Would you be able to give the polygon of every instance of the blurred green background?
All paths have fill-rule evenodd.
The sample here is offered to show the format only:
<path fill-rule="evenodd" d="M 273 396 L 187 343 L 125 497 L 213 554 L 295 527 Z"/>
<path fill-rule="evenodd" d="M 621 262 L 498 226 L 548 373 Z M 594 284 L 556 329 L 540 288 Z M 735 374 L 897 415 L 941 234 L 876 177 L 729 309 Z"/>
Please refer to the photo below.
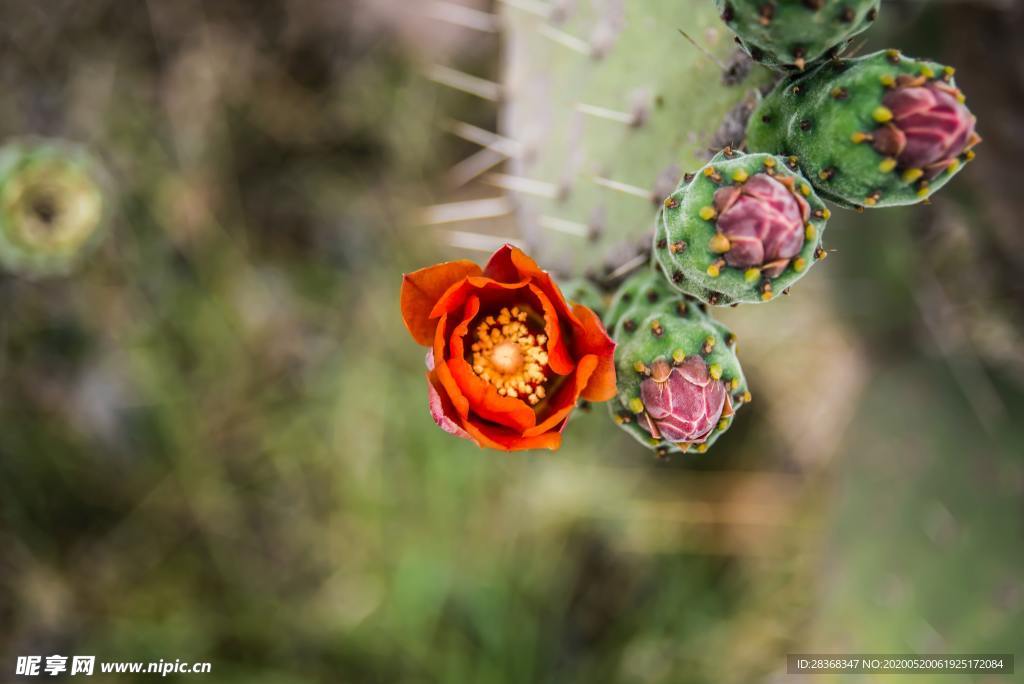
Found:
<path fill-rule="evenodd" d="M 786 677 L 786 652 L 1014 652 L 1024 633 L 1024 236 L 1018 168 L 1024 153 L 1022 7 L 1014 2 L 888 2 L 865 50 L 892 45 L 954 64 L 986 140 L 975 161 L 929 207 L 837 215 L 827 245 L 836 252 L 789 299 L 721 314 L 737 333 L 755 401 L 711 453 L 663 464 L 614 427 L 600 407 L 573 420 L 560 453 L 489 453 L 437 430 L 427 411 L 422 352 L 402 328 L 397 302 L 401 273 L 442 259 L 487 257 L 449 244 L 459 231 L 516 237 L 513 224 L 420 226 L 423 206 L 496 194 L 471 182 L 452 187 L 451 167 L 480 149 L 445 132 L 451 118 L 495 130 L 494 104 L 433 83 L 423 74 L 439 63 L 497 81 L 501 62 L 498 34 L 451 23 L 451 5 L 417 0 L 0 2 L 0 129 L 9 139 L 33 133 L 81 141 L 106 163 L 115 182 L 117 218 L 109 240 L 69 278 L 34 279 L 6 274 L 0 284 L 0 681 L 13 681 L 17 655 L 92 654 L 100 660 L 209 660 L 216 682 L 680 682 L 883 681 L 876 677 Z M 944 677 L 942 681 L 1013 681 L 1013 677 Z M 497 6 L 463 3 L 488 14 Z"/>

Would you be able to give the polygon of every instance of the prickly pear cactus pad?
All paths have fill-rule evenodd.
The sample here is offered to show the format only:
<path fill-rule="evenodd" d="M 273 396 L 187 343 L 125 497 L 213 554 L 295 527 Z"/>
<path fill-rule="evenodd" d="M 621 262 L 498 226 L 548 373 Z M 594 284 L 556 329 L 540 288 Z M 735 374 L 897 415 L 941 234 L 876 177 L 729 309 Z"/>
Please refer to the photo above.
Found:
<path fill-rule="evenodd" d="M 68 142 L 51 140 L 26 140 L 9 143 L 0 149 L 0 260 L 5 268 L 26 275 L 38 276 L 65 273 L 102 238 L 106 225 L 107 202 L 104 191 L 105 175 L 96 162 L 84 150 Z"/>
<path fill-rule="evenodd" d="M 508 173 L 495 175 L 489 181 L 511 191 L 517 202 L 517 225 L 531 252 L 542 256 L 546 266 L 556 272 L 575 275 L 603 266 L 607 258 L 618 259 L 649 230 L 660 202 L 677 185 L 683 170 L 705 164 L 715 136 L 728 112 L 738 103 L 753 99 L 753 90 L 769 82 L 770 72 L 755 70 L 741 84 L 725 85 L 721 68 L 676 32 L 682 28 L 725 63 L 735 51 L 734 43 L 709 0 L 609 0 L 605 2 L 510 2 L 502 4 L 504 69 L 500 134 L 515 141 L 520 151 L 512 158 Z"/>
<path fill-rule="evenodd" d="M 980 139 L 975 130 L 975 118 L 964 104 L 965 98 L 955 84 L 951 67 L 903 56 L 896 50 L 887 50 L 857 59 L 829 61 L 803 74 L 791 76 L 780 82 L 753 113 L 747 130 L 750 150 L 790 155 L 822 196 L 845 207 L 880 207 L 911 204 L 924 200 L 948 182 L 974 154 L 971 149 Z"/>
<path fill-rule="evenodd" d="M 608 306 L 604 318 L 605 328 L 612 332 L 625 313 L 631 312 L 645 302 L 652 305 L 662 299 L 675 297 L 679 294 L 671 288 L 655 270 L 646 267 L 627 278 L 617 289 Z"/>
<path fill-rule="evenodd" d="M 664 457 L 672 453 L 704 453 L 731 424 L 735 410 L 750 400 L 750 394 L 735 352 L 736 339 L 726 328 L 709 317 L 698 303 L 667 288 L 659 275 L 646 270 L 625 282 L 609 313 L 618 312 L 614 333 L 616 347 L 617 398 L 610 405 L 614 421 L 638 440 Z"/>
<path fill-rule="evenodd" d="M 740 44 L 755 60 L 774 67 L 803 70 L 806 65 L 828 54 L 834 54 L 843 48 L 851 38 L 867 29 L 878 17 L 880 0 L 782 0 L 765 2 L 761 0 L 714 0 L 722 19 L 736 35 Z"/>
<path fill-rule="evenodd" d="M 744 154 L 726 149 L 697 172 L 686 176 L 681 184 L 665 201 L 658 219 L 653 248 L 655 258 L 666 276 L 677 289 L 710 304 L 725 305 L 741 302 L 752 303 L 769 301 L 801 278 L 815 261 L 825 256 L 820 240 L 830 213 L 808 183 L 799 173 L 787 167 L 785 159 L 767 154 Z"/>
<path fill-rule="evenodd" d="M 608 303 L 606 295 L 590 280 L 582 277 L 559 281 L 559 285 L 566 298 L 572 305 L 581 304 L 595 312 L 599 317 L 603 317 Z"/>

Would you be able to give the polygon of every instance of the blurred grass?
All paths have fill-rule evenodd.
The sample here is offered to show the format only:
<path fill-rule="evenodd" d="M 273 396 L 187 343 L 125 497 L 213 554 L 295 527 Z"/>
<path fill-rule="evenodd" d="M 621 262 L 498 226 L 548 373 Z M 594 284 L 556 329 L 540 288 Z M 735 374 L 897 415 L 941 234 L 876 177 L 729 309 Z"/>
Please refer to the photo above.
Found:
<path fill-rule="evenodd" d="M 1024 519 L 1021 515 L 1021 496 L 1024 492 L 1024 466 L 1019 459 L 1024 430 L 1019 424 L 1003 424 L 998 432 L 988 435 L 964 399 L 943 391 L 943 384 L 952 380 L 940 362 L 907 362 L 879 376 L 866 397 L 859 421 L 890 437 L 881 445 L 873 435 L 856 435 L 851 446 L 864 463 L 846 463 L 840 468 L 832 552 L 819 637 L 824 645 L 836 640 L 862 651 L 933 652 L 1013 652 L 1019 645 L 1024 589 L 1019 570 L 1024 564 Z M 871 544 L 850 545 L 848 540 L 870 534 Z M 1018 416 L 1023 407 L 1018 396 L 1007 411 Z"/>
<path fill-rule="evenodd" d="M 929 346 L 912 293 L 915 249 L 870 226 L 835 228 L 842 264 L 808 284 L 808 298 L 777 303 L 789 323 L 740 310 L 728 314 L 751 361 L 756 403 L 709 457 L 661 466 L 609 423 L 600 407 L 573 420 L 562 452 L 510 456 L 485 452 L 436 430 L 425 407 L 422 351 L 409 341 L 396 311 L 399 273 L 453 255 L 407 218 L 415 207 L 445 197 L 435 178 L 468 150 L 432 132 L 449 115 L 483 123 L 494 115 L 417 77 L 419 56 L 398 39 L 406 23 L 367 29 L 367 6 L 311 2 L 124 5 L 101 2 L 48 8 L 0 7 L 5 38 L 0 123 L 9 134 L 59 134 L 90 142 L 120 184 L 119 217 L 112 240 L 72 278 L 44 281 L 4 278 L 0 414 L 0 668 L 27 654 L 95 654 L 100 660 L 209 660 L 215 682 L 590 682 L 750 682 L 780 675 L 787 650 L 1012 650 L 1022 629 L 1021 482 L 1020 388 L 1006 379 L 994 385 L 1007 414 L 984 430 L 942 357 L 921 358 Z M 469 42 L 451 58 L 486 68 L 494 53 Z M 825 429 L 793 433 L 817 403 Z M 852 272 L 873 304 L 845 299 Z M 885 240 L 884 259 L 869 251 Z"/>

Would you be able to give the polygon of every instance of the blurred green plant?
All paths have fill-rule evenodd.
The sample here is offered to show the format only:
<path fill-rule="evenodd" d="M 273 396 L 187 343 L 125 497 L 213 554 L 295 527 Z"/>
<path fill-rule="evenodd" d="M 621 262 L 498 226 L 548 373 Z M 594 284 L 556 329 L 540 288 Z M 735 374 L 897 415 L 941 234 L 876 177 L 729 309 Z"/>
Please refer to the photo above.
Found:
<path fill-rule="evenodd" d="M 7 142 L 0 150 L 0 264 L 12 271 L 31 276 L 65 273 L 96 246 L 110 227 L 109 181 L 103 169 L 84 149 L 65 140 L 27 139 Z"/>

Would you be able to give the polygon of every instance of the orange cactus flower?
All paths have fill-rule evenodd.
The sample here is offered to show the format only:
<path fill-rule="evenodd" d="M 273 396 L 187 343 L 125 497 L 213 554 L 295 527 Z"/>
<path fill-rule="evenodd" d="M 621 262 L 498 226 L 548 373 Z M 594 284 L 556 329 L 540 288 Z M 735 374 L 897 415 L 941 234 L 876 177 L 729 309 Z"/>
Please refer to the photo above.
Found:
<path fill-rule="evenodd" d="M 590 401 L 605 401 L 615 396 L 614 344 L 595 313 L 584 305 L 568 304 L 552 278 L 523 252 L 507 244 L 493 254 L 483 271 L 471 261 L 452 261 L 405 274 L 401 292 L 401 310 L 406 327 L 417 342 L 430 348 L 427 354 L 429 405 L 433 419 L 443 430 L 488 448 L 511 451 L 540 448 L 558 449 L 567 419 L 581 397 Z"/>

